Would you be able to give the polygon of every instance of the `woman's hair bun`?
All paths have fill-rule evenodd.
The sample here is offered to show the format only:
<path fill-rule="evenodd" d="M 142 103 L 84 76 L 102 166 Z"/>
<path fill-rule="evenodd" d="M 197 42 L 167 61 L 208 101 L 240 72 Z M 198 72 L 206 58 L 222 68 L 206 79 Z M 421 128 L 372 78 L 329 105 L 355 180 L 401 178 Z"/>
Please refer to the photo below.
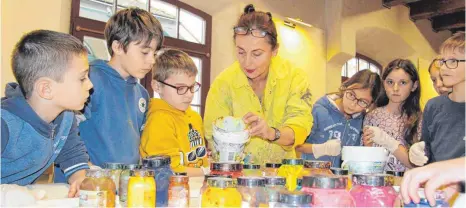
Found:
<path fill-rule="evenodd" d="M 251 13 L 255 11 L 255 9 L 253 5 L 254 4 L 251 4 L 247 5 L 244 9 L 244 13 L 246 14 Z"/>

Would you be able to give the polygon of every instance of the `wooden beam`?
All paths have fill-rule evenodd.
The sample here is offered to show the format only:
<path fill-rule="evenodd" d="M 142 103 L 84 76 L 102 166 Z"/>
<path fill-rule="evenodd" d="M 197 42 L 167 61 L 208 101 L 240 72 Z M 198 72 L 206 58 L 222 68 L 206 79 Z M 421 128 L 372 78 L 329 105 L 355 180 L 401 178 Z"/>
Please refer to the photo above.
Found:
<path fill-rule="evenodd" d="M 465 15 L 464 11 L 465 10 L 457 12 L 433 17 L 432 20 L 432 27 L 435 32 L 441 31 L 444 30 L 449 30 L 457 28 L 461 28 L 465 27 Z"/>
<path fill-rule="evenodd" d="M 465 6 L 465 0 L 425 0 L 407 4 L 410 9 L 410 18 L 414 21 L 421 19 L 429 19 L 435 16 L 444 14 L 448 14 L 464 10 Z"/>
<path fill-rule="evenodd" d="M 388 8 L 399 5 L 405 5 L 409 3 L 411 3 L 420 1 L 422 0 L 383 0 L 382 2 L 383 6 Z"/>

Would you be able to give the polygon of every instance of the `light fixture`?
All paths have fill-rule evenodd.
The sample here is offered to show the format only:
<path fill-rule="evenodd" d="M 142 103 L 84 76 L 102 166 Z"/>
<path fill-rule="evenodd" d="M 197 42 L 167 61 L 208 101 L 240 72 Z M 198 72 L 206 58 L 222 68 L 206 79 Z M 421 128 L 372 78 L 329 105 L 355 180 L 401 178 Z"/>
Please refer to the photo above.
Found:
<path fill-rule="evenodd" d="M 287 19 L 295 23 L 296 23 L 309 27 L 313 27 L 312 25 L 307 23 L 303 22 L 303 20 L 299 18 L 293 18 L 287 17 Z"/>
<path fill-rule="evenodd" d="M 285 20 L 284 22 L 284 26 L 285 25 L 289 27 L 294 28 L 296 27 L 296 24 L 293 23 Z"/>

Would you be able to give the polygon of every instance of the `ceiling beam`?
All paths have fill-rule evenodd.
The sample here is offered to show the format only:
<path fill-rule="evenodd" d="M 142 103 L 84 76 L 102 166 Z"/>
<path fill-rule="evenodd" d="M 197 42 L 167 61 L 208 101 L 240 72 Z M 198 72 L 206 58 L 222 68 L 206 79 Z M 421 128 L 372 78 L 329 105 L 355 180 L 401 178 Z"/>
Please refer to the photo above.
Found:
<path fill-rule="evenodd" d="M 425 0 L 421 1 L 415 2 L 407 4 L 410 8 L 410 18 L 414 21 L 421 19 L 429 19 L 435 16 L 457 12 L 463 10 L 464 12 L 465 4 L 465 0 Z"/>
<path fill-rule="evenodd" d="M 464 10 L 462 11 L 433 17 L 432 20 L 432 27 L 435 32 L 441 31 L 444 30 L 449 30 L 457 28 L 461 28 L 465 27 L 465 15 Z"/>
<path fill-rule="evenodd" d="M 409 3 L 417 2 L 418 1 L 422 1 L 420 0 L 382 0 L 382 2 L 383 6 L 388 8 L 399 5 L 405 5 Z"/>

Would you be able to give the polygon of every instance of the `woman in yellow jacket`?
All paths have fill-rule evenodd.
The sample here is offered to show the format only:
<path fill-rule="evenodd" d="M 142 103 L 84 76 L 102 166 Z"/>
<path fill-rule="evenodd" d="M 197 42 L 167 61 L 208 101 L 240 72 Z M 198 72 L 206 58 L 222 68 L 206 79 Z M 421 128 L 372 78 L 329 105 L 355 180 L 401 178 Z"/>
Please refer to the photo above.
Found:
<path fill-rule="evenodd" d="M 234 28 L 234 36 L 238 61 L 221 73 L 212 84 L 207 97 L 204 119 L 206 138 L 212 145 L 212 125 L 214 120 L 222 116 L 242 117 L 244 121 L 249 127 L 251 141 L 245 146 L 245 153 L 251 155 L 247 159 L 249 163 L 263 164 L 269 162 L 281 162 L 282 158 L 296 158 L 294 147 L 303 143 L 310 132 L 312 126 L 311 105 L 311 96 L 308 81 L 308 77 L 304 71 L 296 69 L 288 62 L 275 56 L 278 51 L 277 32 L 270 13 L 255 11 L 253 5 L 248 5 Z"/>

